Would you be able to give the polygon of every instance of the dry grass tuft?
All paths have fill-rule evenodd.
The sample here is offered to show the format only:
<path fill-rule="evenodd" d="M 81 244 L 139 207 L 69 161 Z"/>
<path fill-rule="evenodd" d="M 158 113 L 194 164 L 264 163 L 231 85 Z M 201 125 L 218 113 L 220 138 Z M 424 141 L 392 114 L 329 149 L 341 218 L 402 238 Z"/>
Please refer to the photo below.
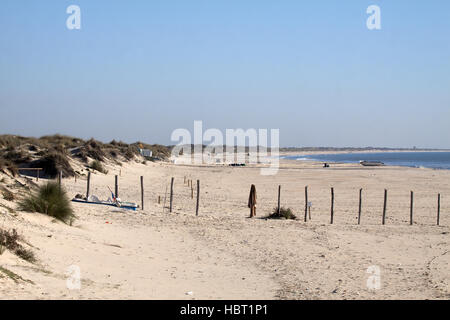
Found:
<path fill-rule="evenodd" d="M 95 160 L 91 162 L 90 167 L 92 169 L 97 171 L 101 173 L 107 174 L 108 172 L 109 171 L 105 169 L 100 161 L 96 160 Z"/>
<path fill-rule="evenodd" d="M 6 160 L 0 158 L 0 172 L 2 172 L 6 174 L 10 174 L 15 177 L 17 174 L 18 176 L 18 169 L 16 165 L 10 161 Z"/>
<path fill-rule="evenodd" d="M 16 199 L 15 195 L 11 191 L 6 188 L 2 186 L 1 188 L 0 186 L 1 192 L 1 193 L 4 199 L 8 201 L 14 201 Z"/>
<path fill-rule="evenodd" d="M 295 216 L 290 208 L 286 208 L 282 207 L 280 209 L 280 213 L 278 213 L 278 209 L 276 206 L 273 210 L 273 212 L 266 218 L 271 219 L 290 219 L 295 220 L 296 218 L 296 216 Z"/>
<path fill-rule="evenodd" d="M 34 263 L 36 259 L 33 252 L 23 247 L 19 242 L 24 240 L 20 236 L 15 229 L 8 231 L 0 229 L 0 255 L 7 249 L 26 261 Z"/>
<path fill-rule="evenodd" d="M 62 171 L 64 177 L 71 177 L 75 175 L 75 172 L 71 166 L 67 155 L 63 153 L 53 150 L 48 153 L 38 160 L 32 162 L 33 167 L 43 168 L 44 174 L 50 178 L 55 178 L 59 173 L 59 171 Z"/>
<path fill-rule="evenodd" d="M 38 188 L 40 189 L 35 193 L 27 196 L 19 202 L 19 209 L 23 211 L 33 212 L 37 212 L 45 214 L 67 223 L 74 218 L 73 210 L 70 202 L 64 189 L 59 187 L 58 183 L 50 182 Z"/>

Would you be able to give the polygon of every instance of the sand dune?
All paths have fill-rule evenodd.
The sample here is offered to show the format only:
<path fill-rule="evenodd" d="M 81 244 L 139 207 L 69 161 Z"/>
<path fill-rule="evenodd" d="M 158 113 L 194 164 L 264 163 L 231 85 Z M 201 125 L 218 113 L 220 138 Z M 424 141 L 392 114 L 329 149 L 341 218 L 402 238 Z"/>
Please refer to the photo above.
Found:
<path fill-rule="evenodd" d="M 71 227 L 39 214 L 23 213 L 0 215 L 0 227 L 17 229 L 32 247 L 39 261 L 35 264 L 28 263 L 7 252 L 0 256 L 0 266 L 22 278 L 14 280 L 0 271 L 1 297 L 5 299 L 290 299 L 448 299 L 450 295 L 449 241 L 450 227 L 450 171 L 389 167 L 377 168 L 364 168 L 353 165 L 341 165 L 323 169 L 319 163 L 282 161 L 279 173 L 274 176 L 262 176 L 256 167 L 233 168 L 225 166 L 194 166 L 163 163 L 108 165 L 109 174 L 92 174 L 91 193 L 105 199 L 109 196 L 108 185 L 113 188 L 115 174 L 120 174 L 119 197 L 140 203 L 139 177 L 144 175 L 145 193 L 145 209 L 134 212 L 105 206 L 73 203 L 78 218 Z M 283 206 L 290 207 L 300 219 L 295 221 L 262 219 L 276 206 L 278 185 L 282 185 L 281 201 Z M 79 266 L 81 274 L 81 289 L 72 291 L 67 288 L 67 268 L 72 265 Z M 257 219 L 248 219 L 247 197 L 251 183 L 256 185 L 258 197 Z M 191 190 L 183 183 L 185 178 L 201 181 L 199 217 L 195 217 L 195 200 L 191 199 Z M 156 202 L 159 195 L 163 201 L 171 177 L 175 178 L 173 214 Z M 85 192 L 86 179 L 71 179 L 62 181 L 70 196 Z M 366 270 L 375 265 L 380 269 L 380 289 L 368 289 L 367 281 L 371 275 Z M 312 205 L 312 220 L 303 223 L 304 205 L 304 188 L 307 184 Z M 415 191 L 415 225 L 409 226 L 409 190 Z M 362 225 L 356 225 L 359 188 L 364 189 Z M 389 190 L 386 226 L 381 225 L 384 188 Z M 335 223 L 330 225 L 330 186 L 335 188 Z M 436 204 L 438 191 L 442 194 L 441 226 L 436 226 Z"/>

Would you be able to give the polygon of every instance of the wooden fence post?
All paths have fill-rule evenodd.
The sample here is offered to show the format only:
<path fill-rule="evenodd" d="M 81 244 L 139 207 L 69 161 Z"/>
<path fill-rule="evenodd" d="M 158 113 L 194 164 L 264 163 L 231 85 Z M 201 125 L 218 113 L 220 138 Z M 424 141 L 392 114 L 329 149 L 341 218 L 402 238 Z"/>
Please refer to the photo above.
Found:
<path fill-rule="evenodd" d="M 331 222 L 329 223 L 333 224 L 334 220 L 334 188 L 331 188 Z"/>
<path fill-rule="evenodd" d="M 119 197 L 118 190 L 118 175 L 115 175 L 115 198 L 117 199 Z"/>
<path fill-rule="evenodd" d="M 307 222 L 307 218 L 308 202 L 308 188 L 309 187 L 305 186 L 305 211 L 304 222 Z"/>
<path fill-rule="evenodd" d="M 194 191 L 193 186 L 191 186 L 191 199 L 193 199 Z"/>
<path fill-rule="evenodd" d="M 158 203 L 159 205 L 161 201 L 161 197 L 159 194 L 158 196 Z"/>
<path fill-rule="evenodd" d="M 414 195 L 413 191 L 411 191 L 410 208 L 410 225 L 413 225 L 413 213 L 414 199 Z"/>
<path fill-rule="evenodd" d="M 91 173 L 90 171 L 88 172 L 87 183 L 86 199 L 86 201 L 89 197 L 90 189 L 90 181 L 91 177 Z"/>
<path fill-rule="evenodd" d="M 144 210 L 144 177 L 142 176 L 140 177 L 141 187 L 141 209 Z"/>
<path fill-rule="evenodd" d="M 171 180 L 170 195 L 170 203 L 169 212 L 172 212 L 173 202 L 173 191 L 174 177 L 172 177 Z"/>
<path fill-rule="evenodd" d="M 280 205 L 281 189 L 281 185 L 279 185 L 278 192 L 278 201 L 277 212 L 278 216 L 280 216 L 280 212 L 281 208 Z"/>
<path fill-rule="evenodd" d="M 196 216 L 198 216 L 199 209 L 199 205 L 200 189 L 200 180 L 197 180 L 197 195 L 196 210 Z"/>
<path fill-rule="evenodd" d="M 359 226 L 361 221 L 362 205 L 362 189 L 363 191 L 362 187 L 359 191 L 359 203 L 358 220 L 358 224 Z"/>
<path fill-rule="evenodd" d="M 441 196 L 442 195 L 438 194 L 438 201 L 437 216 L 437 224 L 439 227 L 440 223 L 440 204 Z"/>
<path fill-rule="evenodd" d="M 385 225 L 386 212 L 387 204 L 387 191 L 388 193 L 387 189 L 385 189 L 384 196 L 383 214 L 382 221 L 382 225 Z"/>

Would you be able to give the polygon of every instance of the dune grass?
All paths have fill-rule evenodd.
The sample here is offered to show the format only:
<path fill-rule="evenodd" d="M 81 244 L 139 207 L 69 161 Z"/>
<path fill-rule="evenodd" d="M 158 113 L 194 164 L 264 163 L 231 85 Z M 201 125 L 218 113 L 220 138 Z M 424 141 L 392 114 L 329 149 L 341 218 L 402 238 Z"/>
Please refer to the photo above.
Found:
<path fill-rule="evenodd" d="M 2 195 L 5 200 L 10 201 L 14 201 L 16 197 L 15 196 L 13 193 L 6 188 L 2 186 L 1 185 L 0 190 Z"/>
<path fill-rule="evenodd" d="M 97 171 L 101 173 L 107 174 L 108 172 L 109 171 L 105 169 L 100 161 L 96 160 L 95 160 L 91 162 L 90 167 L 92 169 Z"/>
<path fill-rule="evenodd" d="M 19 235 L 15 229 L 8 231 L 0 229 L 0 255 L 7 249 L 16 255 L 25 260 L 32 263 L 36 261 L 36 259 L 32 251 L 25 248 L 18 242 L 23 239 Z"/>
<path fill-rule="evenodd" d="M 266 217 L 269 219 L 290 219 L 295 220 L 296 218 L 296 216 L 295 216 L 290 208 L 286 208 L 282 207 L 280 209 L 280 213 L 278 213 L 278 209 L 276 206 L 273 210 L 273 212 Z"/>
<path fill-rule="evenodd" d="M 18 169 L 16 165 L 10 161 L 5 159 L 0 158 L 0 172 L 2 172 L 6 174 L 10 173 L 13 177 L 14 176 L 18 175 Z"/>
<path fill-rule="evenodd" d="M 74 217 L 73 210 L 70 202 L 64 189 L 59 187 L 58 183 L 50 182 L 38 188 L 37 192 L 28 195 L 19 202 L 19 209 L 23 211 L 42 213 L 53 217 L 65 223 L 70 222 Z"/>
<path fill-rule="evenodd" d="M 30 280 L 22 278 L 21 276 L 1 266 L 0 267 L 0 274 L 3 274 L 11 279 L 16 283 L 19 283 L 20 281 L 27 282 L 27 283 L 34 284 L 34 282 Z"/>
<path fill-rule="evenodd" d="M 53 150 L 43 152 L 42 157 L 38 160 L 32 162 L 33 167 L 43 168 L 44 174 L 51 178 L 55 178 L 59 173 L 59 171 L 62 171 L 64 177 L 71 177 L 75 175 L 75 172 L 72 167 L 69 161 L 69 158 L 65 152 L 59 151 L 55 149 L 51 149 Z"/>
<path fill-rule="evenodd" d="M 0 207 L 5 209 L 10 213 L 14 214 L 15 212 L 16 211 L 12 208 L 8 206 L 1 203 L 0 202 Z"/>

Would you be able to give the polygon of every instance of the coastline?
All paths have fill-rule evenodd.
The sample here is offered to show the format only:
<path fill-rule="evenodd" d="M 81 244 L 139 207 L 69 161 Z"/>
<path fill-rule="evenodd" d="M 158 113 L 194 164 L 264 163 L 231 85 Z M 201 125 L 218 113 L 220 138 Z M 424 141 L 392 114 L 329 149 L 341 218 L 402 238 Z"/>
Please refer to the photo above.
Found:
<path fill-rule="evenodd" d="M 391 154 L 428 154 L 432 153 L 435 154 L 439 152 L 432 151 L 392 151 L 388 152 L 378 151 L 372 152 L 317 152 L 298 154 L 290 154 L 280 155 L 280 159 L 287 161 L 303 161 L 311 163 L 326 163 L 335 165 L 340 164 L 355 164 L 359 165 L 360 160 L 369 160 L 378 161 L 385 164 L 382 166 L 397 167 L 404 167 L 420 169 L 445 170 L 450 170 L 450 165 L 447 159 L 442 162 L 430 162 L 423 159 L 416 159 L 386 158 L 386 155 Z M 367 158 L 367 155 L 372 155 L 380 154 L 380 158 Z M 351 158 L 351 155 L 355 155 L 360 154 L 361 158 Z M 443 153 L 450 154 L 450 152 L 442 150 L 438 153 Z M 340 157 L 342 155 L 348 155 L 347 159 Z M 321 160 L 319 156 L 325 156 Z M 312 156 L 318 156 L 317 158 Z"/>
<path fill-rule="evenodd" d="M 404 153 L 415 152 L 419 153 L 424 152 L 450 152 L 450 150 L 438 149 L 432 150 L 434 149 L 424 150 L 418 150 L 410 149 L 412 150 L 396 149 L 391 149 L 387 150 L 379 149 L 372 150 L 357 150 L 359 151 L 348 150 L 332 151 L 334 150 L 326 151 L 327 150 L 321 151 L 280 151 L 279 154 L 281 156 L 288 156 L 305 155 L 328 154 L 344 154 L 365 153 Z"/>

